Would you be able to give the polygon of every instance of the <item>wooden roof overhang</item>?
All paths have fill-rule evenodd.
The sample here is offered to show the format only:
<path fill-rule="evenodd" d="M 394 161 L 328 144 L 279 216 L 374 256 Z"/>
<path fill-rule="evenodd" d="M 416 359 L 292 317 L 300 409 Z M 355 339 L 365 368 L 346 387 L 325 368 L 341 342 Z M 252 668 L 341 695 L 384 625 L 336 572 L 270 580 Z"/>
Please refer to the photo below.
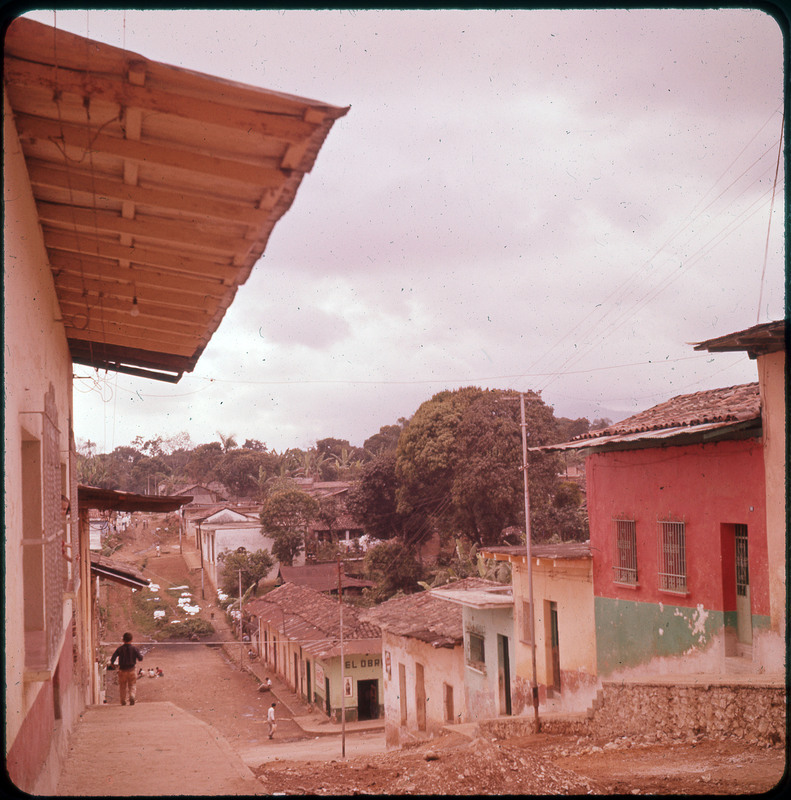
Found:
<path fill-rule="evenodd" d="M 78 485 L 78 509 L 85 509 L 92 508 L 107 511 L 141 512 L 164 513 L 176 511 L 193 499 L 188 496 L 174 496 L 144 495 L 100 488 L 91 486 Z"/>
<path fill-rule="evenodd" d="M 27 166 L 72 359 L 75 363 L 175 382 L 194 367 L 236 294 L 261 256 L 276 222 L 290 208 L 304 174 L 310 171 L 332 124 L 349 110 L 311 100 L 260 89 L 160 63 L 20 17 L 9 25 L 4 44 L 4 84 Z"/>
<path fill-rule="evenodd" d="M 786 324 L 784 319 L 754 326 L 745 330 L 701 342 L 694 345 L 695 351 L 722 352 L 729 352 L 746 351 L 751 359 L 755 359 L 763 355 L 786 350 Z"/>

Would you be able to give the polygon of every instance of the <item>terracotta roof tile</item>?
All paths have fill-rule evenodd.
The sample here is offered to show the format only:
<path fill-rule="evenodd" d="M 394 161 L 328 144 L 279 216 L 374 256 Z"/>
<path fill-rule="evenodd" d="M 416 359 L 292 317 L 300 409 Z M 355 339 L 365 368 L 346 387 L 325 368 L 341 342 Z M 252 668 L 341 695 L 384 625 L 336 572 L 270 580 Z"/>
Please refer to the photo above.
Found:
<path fill-rule="evenodd" d="M 340 618 L 338 601 L 308 587 L 285 583 L 260 598 L 256 598 L 245 605 L 245 611 L 285 629 L 289 638 L 299 638 L 314 645 L 321 643 L 328 647 L 340 640 Z M 358 608 L 344 604 L 343 610 L 344 640 L 376 639 L 381 637 L 381 631 L 374 623 L 361 620 Z"/>
<path fill-rule="evenodd" d="M 669 400 L 601 430 L 592 431 L 577 437 L 571 441 L 594 439 L 606 436 L 692 426 L 711 423 L 737 422 L 760 418 L 760 399 L 758 382 L 747 384 L 677 396 Z"/>
<path fill-rule="evenodd" d="M 364 613 L 365 618 L 375 623 L 383 630 L 396 635 L 420 640 L 431 644 L 436 647 L 452 647 L 463 642 L 462 609 L 460 605 L 441 599 L 426 590 L 410 595 L 395 597 L 374 608 L 368 609 Z M 503 584 L 478 578 L 467 578 L 439 588 L 458 590 L 493 587 L 499 587 Z"/>

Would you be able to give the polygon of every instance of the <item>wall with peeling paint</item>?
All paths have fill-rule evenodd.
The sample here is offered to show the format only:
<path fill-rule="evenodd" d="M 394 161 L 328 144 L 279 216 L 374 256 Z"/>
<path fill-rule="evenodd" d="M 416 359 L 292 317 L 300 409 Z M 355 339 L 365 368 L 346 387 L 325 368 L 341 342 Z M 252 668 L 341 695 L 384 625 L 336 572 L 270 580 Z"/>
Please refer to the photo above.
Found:
<path fill-rule="evenodd" d="M 580 558 L 533 558 L 533 595 L 536 642 L 536 675 L 539 688 L 539 700 L 543 706 L 551 696 L 553 711 L 584 711 L 595 694 L 597 665 L 592 568 L 592 557 Z M 532 708 L 532 650 L 526 616 L 529 609 L 529 594 L 526 560 L 511 558 L 515 611 L 514 633 L 517 665 L 515 690 L 520 707 Z M 557 606 L 560 672 L 560 691 L 547 691 L 547 684 L 552 684 L 552 657 L 547 615 L 550 601 Z"/>
<path fill-rule="evenodd" d="M 382 635 L 385 736 L 387 748 L 399 747 L 407 743 L 437 735 L 444 725 L 468 722 L 464 672 L 464 651 L 461 643 L 452 648 L 433 646 L 416 638 L 400 636 L 383 630 Z M 425 695 L 426 731 L 418 730 L 416 705 L 416 663 L 422 664 Z M 401 724 L 401 694 L 399 674 L 399 665 L 403 665 L 406 679 L 406 706 L 407 718 L 405 724 Z M 453 696 L 453 720 L 446 719 L 450 712 L 446 705 L 446 685 L 451 687 Z"/>
<path fill-rule="evenodd" d="M 769 625 L 769 603 L 763 443 L 755 439 L 737 441 L 592 454 L 587 461 L 588 498 L 593 564 L 597 665 L 600 676 L 660 659 L 674 658 L 674 669 L 697 668 L 687 657 L 706 652 L 707 669 L 724 670 L 724 656 L 732 653 L 736 608 L 733 526 L 740 523 L 748 527 L 750 606 L 753 628 L 758 634 Z M 658 520 L 671 520 L 685 522 L 687 592 L 682 593 L 663 591 L 659 584 Z M 638 582 L 633 586 L 614 582 L 615 536 L 613 519 L 635 520 Z"/>

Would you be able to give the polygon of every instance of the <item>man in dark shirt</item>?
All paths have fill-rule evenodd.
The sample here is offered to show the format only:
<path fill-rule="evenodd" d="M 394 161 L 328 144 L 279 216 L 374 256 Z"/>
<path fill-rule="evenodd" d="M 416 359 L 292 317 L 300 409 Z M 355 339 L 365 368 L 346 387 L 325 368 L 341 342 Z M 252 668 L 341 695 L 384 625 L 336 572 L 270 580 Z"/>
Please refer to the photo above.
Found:
<path fill-rule="evenodd" d="M 136 661 L 143 661 L 143 656 L 131 643 L 133 638 L 131 633 L 127 632 L 123 634 L 123 644 L 116 649 L 111 658 L 110 664 L 113 669 L 117 659 L 119 666 L 119 691 L 121 705 L 126 705 L 126 699 L 128 693 L 130 706 L 135 704 L 136 688 Z"/>

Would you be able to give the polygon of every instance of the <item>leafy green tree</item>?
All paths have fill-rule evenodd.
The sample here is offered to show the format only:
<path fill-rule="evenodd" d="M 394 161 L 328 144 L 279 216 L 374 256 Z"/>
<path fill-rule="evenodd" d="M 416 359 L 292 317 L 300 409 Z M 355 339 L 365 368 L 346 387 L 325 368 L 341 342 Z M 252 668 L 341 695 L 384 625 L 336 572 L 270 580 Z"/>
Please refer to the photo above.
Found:
<path fill-rule="evenodd" d="M 413 547 L 429 527 L 427 516 L 416 511 L 401 513 L 398 509 L 396 497 L 397 483 L 395 450 L 384 452 L 363 466 L 359 481 L 349 489 L 347 501 L 347 509 L 354 518 L 361 521 L 366 534 L 376 539 L 383 540 L 398 538 Z"/>
<path fill-rule="evenodd" d="M 387 452 L 391 452 L 395 453 L 401 433 L 406 426 L 408 421 L 404 418 L 400 418 L 397 425 L 382 426 L 378 433 L 366 439 L 363 445 L 364 450 L 369 454 L 369 458 L 375 457 L 383 454 Z"/>
<path fill-rule="evenodd" d="M 399 540 L 393 540 L 378 544 L 368 550 L 364 559 L 364 571 L 369 580 L 373 581 L 376 585 L 372 593 L 377 602 L 387 599 L 399 591 L 410 593 L 420 590 L 419 582 L 424 575 L 412 549 Z"/>
<path fill-rule="evenodd" d="M 274 565 L 273 558 L 265 548 L 251 552 L 245 551 L 237 551 L 224 554 L 223 563 L 220 573 L 220 582 L 222 591 L 232 597 L 238 596 L 239 586 L 239 574 L 241 570 L 242 592 L 247 593 L 251 587 L 256 587 L 259 581 L 268 574 Z M 257 590 L 253 588 L 253 594 Z"/>
<path fill-rule="evenodd" d="M 191 480 L 200 483 L 207 483 L 215 479 L 215 470 L 223 456 L 223 447 L 218 441 L 199 445 L 193 450 L 185 466 L 185 471 Z"/>
<path fill-rule="evenodd" d="M 266 476 L 274 472 L 276 460 L 274 456 L 264 451 L 240 448 L 225 451 L 214 468 L 214 475 L 237 496 L 248 496 L 258 493 L 262 469 Z"/>
<path fill-rule="evenodd" d="M 285 481 L 274 486 L 263 502 L 260 517 L 264 530 L 272 535 L 274 540 L 272 551 L 281 563 L 291 565 L 294 559 L 304 547 L 304 539 L 306 531 L 319 512 L 319 503 L 315 498 Z"/>
<path fill-rule="evenodd" d="M 158 490 L 158 485 L 170 475 L 171 470 L 162 456 L 143 456 L 136 461 L 131 470 L 130 478 L 132 491 L 143 494 L 156 494 Z"/>
<path fill-rule="evenodd" d="M 297 530 L 280 530 L 273 532 L 272 554 L 279 562 L 287 566 L 292 566 L 294 559 L 305 549 L 305 532 Z"/>
<path fill-rule="evenodd" d="M 479 544 L 491 545 L 501 541 L 503 529 L 513 526 L 524 527 L 521 431 L 519 394 L 512 391 L 495 391 L 469 387 L 451 392 L 442 392 L 420 406 L 400 438 L 396 456 L 397 506 L 399 512 L 418 510 L 428 514 L 439 531 L 444 534 L 462 535 Z M 561 512 L 554 499 L 559 487 L 560 459 L 551 453 L 530 452 L 528 457 L 532 536 L 538 541 L 560 532 L 555 525 L 571 525 L 571 535 L 580 535 L 568 506 Z M 555 441 L 557 430 L 553 412 L 536 393 L 526 395 L 526 429 L 529 445 L 534 448 Z"/>

